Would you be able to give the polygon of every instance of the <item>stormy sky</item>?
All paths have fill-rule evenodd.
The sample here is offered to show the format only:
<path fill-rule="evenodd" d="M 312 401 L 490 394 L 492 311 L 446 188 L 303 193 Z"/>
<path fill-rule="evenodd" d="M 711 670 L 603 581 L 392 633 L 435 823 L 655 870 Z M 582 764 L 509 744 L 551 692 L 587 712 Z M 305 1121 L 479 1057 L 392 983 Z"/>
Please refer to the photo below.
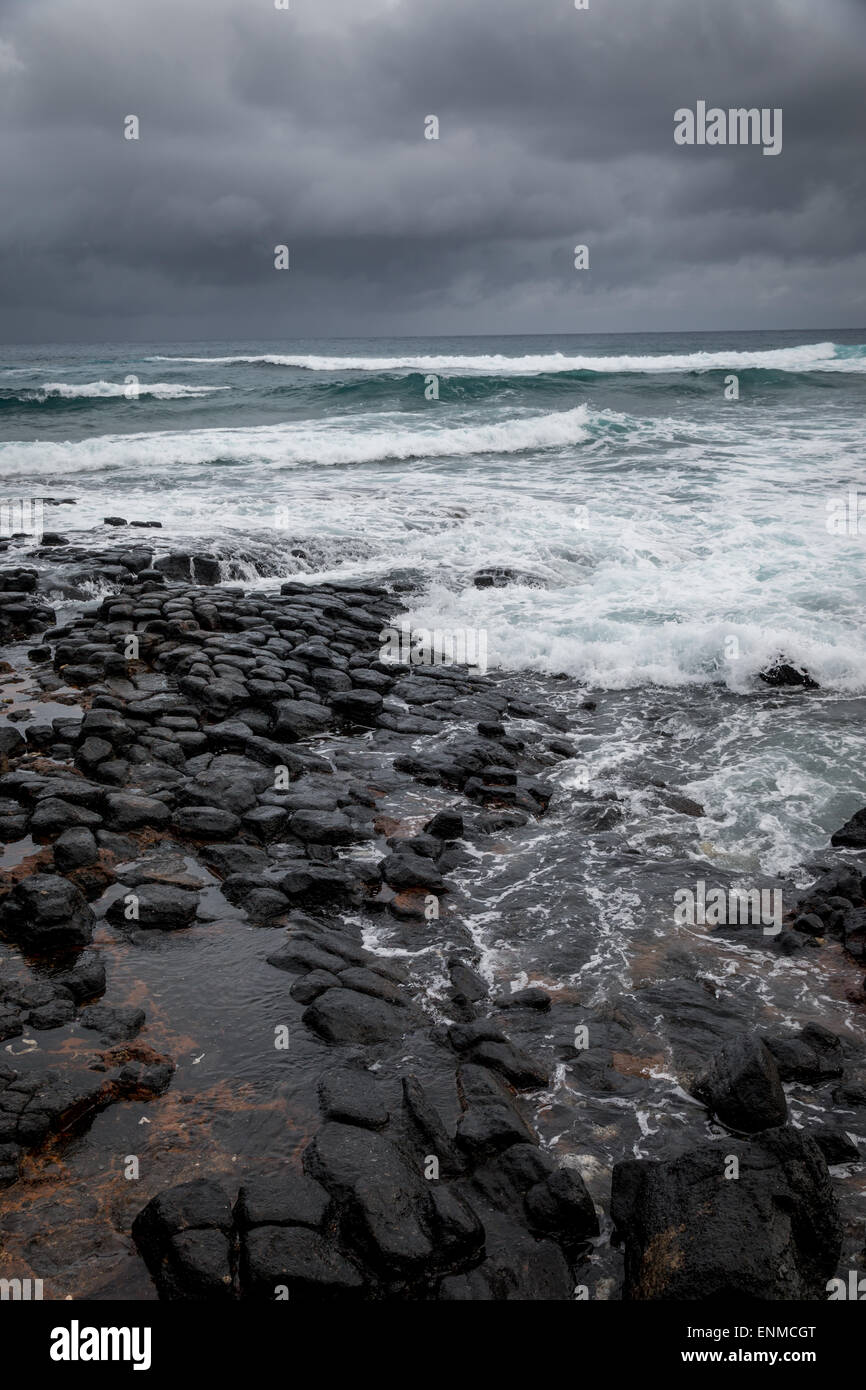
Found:
<path fill-rule="evenodd" d="M 590 0 L 586 11 L 569 0 L 290 0 L 286 11 L 270 0 L 0 0 L 0 336 L 4 342 L 290 338 L 358 335 L 859 327 L 866 324 L 866 285 L 863 73 L 866 62 L 865 0 Z M 779 157 L 763 157 L 760 147 L 687 148 L 674 145 L 674 110 L 700 101 L 719 107 L 782 107 L 784 143 Z M 574 270 L 573 247 L 589 245 L 590 270 Z M 140 120 L 140 140 L 124 140 L 124 119 L 132 113 Z M 276 244 L 289 246 L 291 270 L 274 270 Z M 439 118 L 439 141 L 423 138 L 428 115 Z"/>

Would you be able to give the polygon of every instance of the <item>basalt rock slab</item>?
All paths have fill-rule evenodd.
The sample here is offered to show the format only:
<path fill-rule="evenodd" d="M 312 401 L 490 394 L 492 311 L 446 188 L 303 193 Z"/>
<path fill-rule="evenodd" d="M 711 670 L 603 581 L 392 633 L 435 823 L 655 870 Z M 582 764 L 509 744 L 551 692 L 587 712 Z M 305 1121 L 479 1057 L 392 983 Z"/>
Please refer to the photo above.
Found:
<path fill-rule="evenodd" d="M 246 1232 L 241 1239 L 240 1256 L 240 1279 L 245 1298 L 269 1300 L 288 1298 L 292 1303 L 341 1301 L 361 1298 L 368 1283 L 360 1268 L 339 1249 L 334 1242 L 316 1231 L 303 1226 L 261 1225 Z"/>
<path fill-rule="evenodd" d="M 327 1191 L 313 1179 L 303 1174 L 287 1172 L 272 1176 L 256 1176 L 245 1179 L 234 1207 L 234 1220 L 239 1230 L 245 1231 L 258 1226 L 305 1226 L 315 1230 L 323 1230 L 333 1202 Z"/>
<path fill-rule="evenodd" d="M 321 1077 L 318 1086 L 320 1108 L 325 1119 L 375 1130 L 382 1129 L 388 1122 L 390 1114 L 379 1084 L 367 1070 L 360 1067 L 334 1068 Z"/>

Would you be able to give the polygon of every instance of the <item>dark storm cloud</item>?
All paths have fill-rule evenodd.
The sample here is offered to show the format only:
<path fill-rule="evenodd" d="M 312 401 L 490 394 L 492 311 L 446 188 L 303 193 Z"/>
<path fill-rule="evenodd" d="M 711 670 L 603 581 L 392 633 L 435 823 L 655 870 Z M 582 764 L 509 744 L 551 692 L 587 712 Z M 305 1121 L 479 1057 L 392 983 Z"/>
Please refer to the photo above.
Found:
<path fill-rule="evenodd" d="M 268 0 L 13 0 L 0 14 L 0 251 L 3 339 L 285 336 L 399 332 L 592 331 L 658 327 L 857 326 L 866 320 L 862 88 L 866 16 L 860 0 L 590 0 L 587 12 L 558 0 L 293 0 L 287 13 Z M 783 154 L 766 159 L 759 148 L 680 148 L 673 143 L 673 112 L 702 98 L 710 105 L 783 108 Z M 142 121 L 140 141 L 123 140 L 123 118 L 132 113 Z M 590 272 L 573 270 L 574 244 L 590 245 Z M 273 247 L 289 244 L 292 270 L 273 270 Z M 424 140 L 424 116 L 440 118 L 440 140 Z"/>

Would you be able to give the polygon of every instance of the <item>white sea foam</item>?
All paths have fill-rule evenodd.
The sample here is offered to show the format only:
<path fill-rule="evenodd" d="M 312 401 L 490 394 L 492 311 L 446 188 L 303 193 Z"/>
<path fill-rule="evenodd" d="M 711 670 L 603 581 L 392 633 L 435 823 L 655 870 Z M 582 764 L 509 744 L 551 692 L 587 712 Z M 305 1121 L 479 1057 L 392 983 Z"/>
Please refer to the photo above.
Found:
<path fill-rule="evenodd" d="M 433 427 L 409 429 L 381 416 L 353 417 L 351 425 L 319 420 L 271 426 L 112 435 L 70 442 L 17 441 L 0 445 L 0 470 L 14 475 L 27 474 L 39 475 L 108 469 L 159 469 L 224 461 L 287 468 L 308 464 L 329 466 L 431 457 L 467 457 L 478 454 L 506 454 L 578 444 L 590 438 L 593 421 L 618 418 L 607 412 L 594 415 L 583 404 L 571 410 L 442 429 Z"/>
<path fill-rule="evenodd" d="M 171 383 L 118 383 L 100 380 L 83 384 L 48 382 L 37 388 L 32 388 L 45 398 L 51 397 L 67 399 L 92 399 L 148 396 L 165 400 L 204 396 L 217 392 L 231 390 L 227 385 L 191 385 Z"/>
<path fill-rule="evenodd" d="M 822 371 L 866 373 L 866 354 L 838 349 L 831 341 L 822 343 L 758 351 L 725 351 L 646 355 L 568 355 L 557 353 L 513 357 L 501 354 L 479 355 L 336 356 L 283 354 L 235 355 L 223 357 L 153 356 L 146 360 L 201 364 L 282 366 L 317 371 L 418 372 L 510 375 L 514 376 L 585 371 L 600 373 L 680 373 L 730 369 L 734 370 L 763 369 L 794 372 Z"/>

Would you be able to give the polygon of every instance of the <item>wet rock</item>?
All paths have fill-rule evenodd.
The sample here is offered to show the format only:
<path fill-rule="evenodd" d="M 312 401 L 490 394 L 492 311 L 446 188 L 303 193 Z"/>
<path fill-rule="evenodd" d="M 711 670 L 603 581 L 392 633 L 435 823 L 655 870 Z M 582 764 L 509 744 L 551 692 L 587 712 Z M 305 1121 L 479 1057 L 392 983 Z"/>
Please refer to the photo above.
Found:
<path fill-rule="evenodd" d="M 0 724 L 0 759 L 20 756 L 26 749 L 27 744 L 23 735 L 12 724 Z"/>
<path fill-rule="evenodd" d="M 351 870 L 341 864 L 330 865 L 318 865 L 307 862 L 301 867 L 289 870 L 279 878 L 279 888 L 294 906 L 308 908 L 351 905 L 359 895 L 359 884 Z"/>
<path fill-rule="evenodd" d="M 111 709 L 91 708 L 82 718 L 76 742 L 83 744 L 89 738 L 96 738 L 121 751 L 127 749 L 134 739 L 134 731 L 120 713 Z"/>
<path fill-rule="evenodd" d="M 232 1218 L 228 1197 L 217 1183 L 203 1178 L 168 1190 L 152 1199 L 133 1221 L 132 1235 L 153 1276 L 162 1297 L 181 1300 L 225 1299 L 232 1296 L 231 1243 Z"/>
<path fill-rule="evenodd" d="M 486 1042 L 506 1043 L 508 1040 L 500 1025 L 491 1019 L 481 1018 L 452 1026 L 448 1031 L 448 1039 L 457 1052 L 465 1053 L 479 1044 Z"/>
<path fill-rule="evenodd" d="M 16 1010 L 9 1008 L 4 1004 L 0 1004 L 0 1042 L 4 1042 L 10 1038 L 19 1036 L 23 1033 L 24 1023 L 23 1015 Z M 2 1130 L 0 1130 L 0 1137 L 2 1137 Z"/>
<path fill-rule="evenodd" d="M 505 587 L 511 584 L 523 585 L 536 588 L 547 588 L 546 582 L 542 577 L 535 574 L 503 566 L 490 566 L 478 570 L 473 576 L 473 583 L 476 588 Z"/>
<path fill-rule="evenodd" d="M 335 715 L 351 723 L 372 727 L 383 707 L 383 697 L 374 690 L 358 688 L 335 693 L 330 698 L 330 703 Z"/>
<path fill-rule="evenodd" d="M 324 991 L 303 1014 L 304 1023 L 329 1042 L 342 1043 L 377 1044 L 400 1036 L 407 1026 L 405 1010 L 399 1009 L 381 999 L 352 990 L 340 988 Z"/>
<path fill-rule="evenodd" d="M 561 1246 L 568 1248 L 583 1244 L 599 1234 L 599 1225 L 593 1202 L 580 1176 L 571 1169 L 560 1168 L 530 1187 L 524 1198 L 524 1206 L 531 1225 L 535 1230 L 555 1238 Z"/>
<path fill-rule="evenodd" d="M 849 1163 L 860 1163 L 860 1152 L 857 1145 L 845 1130 L 829 1126 L 824 1126 L 810 1132 L 817 1144 L 828 1166 Z"/>
<path fill-rule="evenodd" d="M 278 806 L 260 805 L 245 813 L 242 819 L 243 828 L 258 839 L 267 844 L 284 839 L 288 826 L 288 814 Z"/>
<path fill-rule="evenodd" d="M 835 1105 L 847 1109 L 856 1110 L 860 1108 L 866 1109 L 866 1082 L 852 1079 L 833 1089 L 832 1098 Z"/>
<path fill-rule="evenodd" d="M 569 1301 L 574 1297 L 574 1281 L 562 1252 L 552 1240 L 536 1240 L 517 1222 L 502 1220 L 494 1230 L 489 1224 L 486 1229 L 488 1257 L 467 1272 L 442 1279 L 438 1296 L 441 1301 L 505 1301 L 536 1302 Z"/>
<path fill-rule="evenodd" d="M 6 1143 L 0 1143 L 0 1190 L 12 1185 L 18 1179 L 18 1166 L 21 1150 L 17 1145 Z"/>
<path fill-rule="evenodd" d="M 372 1130 L 330 1122 L 321 1128 L 303 1155 L 304 1169 L 330 1192 L 340 1207 L 343 1236 L 389 1277 L 420 1275 L 425 1272 L 460 1265 L 473 1259 L 483 1244 L 483 1231 L 476 1217 L 452 1191 L 432 1193 L 431 1187 L 389 1140 Z"/>
<path fill-rule="evenodd" d="M 841 1042 L 836 1034 L 816 1023 L 808 1023 L 798 1035 L 783 1038 L 769 1036 L 763 1039 L 774 1057 L 781 1081 L 799 1081 L 811 1084 L 818 1084 L 826 1080 L 840 1077 L 844 1070 L 844 1055 Z"/>
<path fill-rule="evenodd" d="M 491 1157 L 516 1144 L 533 1144 L 537 1141 L 530 1128 L 514 1108 L 506 1087 L 487 1070 L 471 1064 L 462 1066 L 458 1074 L 458 1084 L 464 1111 L 458 1123 L 456 1138 L 457 1145 L 477 1162 Z"/>
<path fill-rule="evenodd" d="M 759 677 L 766 684 L 775 688 L 790 688 L 799 687 L 807 689 L 820 689 L 819 685 L 809 674 L 805 667 L 797 668 L 782 657 L 773 663 L 760 672 Z"/>
<path fill-rule="evenodd" d="M 430 835 L 423 834 L 404 838 L 396 837 L 389 837 L 386 844 L 394 851 L 402 855 L 412 854 L 429 859 L 437 859 L 443 852 L 443 842 Z"/>
<path fill-rule="evenodd" d="M 56 948 L 87 945 L 91 940 L 95 916 L 81 892 L 66 879 L 58 875 L 36 874 L 18 883 L 0 903 L 0 933 L 14 940 L 26 948 L 41 951 L 50 951 Z"/>
<path fill-rule="evenodd" d="M 106 1041 L 113 1042 L 132 1039 L 139 1033 L 145 1022 L 145 1011 L 131 1006 L 117 1006 L 113 1007 L 103 1004 L 94 1004 L 84 1009 L 80 1016 L 80 1023 L 83 1028 L 99 1032 Z"/>
<path fill-rule="evenodd" d="M 241 1232 L 257 1226 L 305 1226 L 315 1230 L 323 1230 L 331 1207 L 331 1198 L 325 1189 L 310 1177 L 292 1172 L 286 1172 L 278 1175 L 246 1178 L 241 1188 L 234 1208 L 234 1221 Z"/>
<path fill-rule="evenodd" d="M 393 888 L 400 890 L 412 888 L 425 889 L 432 892 L 441 891 L 445 886 L 442 876 L 431 860 L 411 852 L 389 854 L 380 862 L 379 869 L 383 879 Z"/>
<path fill-rule="evenodd" d="M 124 792 L 106 793 L 104 801 L 104 820 L 107 828 L 117 831 L 166 828 L 170 820 L 170 811 L 163 801 L 153 798 Z"/>
<path fill-rule="evenodd" d="M 325 1119 L 376 1130 L 381 1129 L 389 1122 L 389 1111 L 378 1083 L 365 1069 L 357 1067 L 335 1069 L 324 1074 L 319 1080 L 318 1091 L 321 1110 Z"/>
<path fill-rule="evenodd" d="M 451 960 L 448 966 L 453 996 L 456 1001 L 474 1003 L 486 998 L 488 991 L 487 982 L 478 974 L 459 960 Z"/>
<path fill-rule="evenodd" d="M 270 784 L 271 778 L 266 770 L 256 763 L 242 756 L 231 754 L 224 754 L 213 758 L 208 768 L 184 783 L 178 798 L 183 804 L 210 807 L 218 807 L 240 816 L 256 806 L 258 794 Z"/>
<path fill-rule="evenodd" d="M 154 561 L 153 568 L 166 577 L 178 581 L 210 586 L 220 583 L 221 574 L 219 561 L 213 557 L 197 553 L 193 554 L 186 552 L 173 552 Z"/>
<path fill-rule="evenodd" d="M 724 1145 L 706 1144 L 666 1162 L 628 1161 L 614 1167 L 611 1216 L 625 1243 L 625 1296 L 632 1300 L 825 1300 L 827 1280 L 835 1274 L 843 1235 L 825 1161 L 813 1139 L 788 1127 L 767 1131 L 751 1141 L 727 1140 Z M 736 1181 L 724 1180 L 728 1154 L 738 1159 L 739 1175 Z"/>
<path fill-rule="evenodd" d="M 62 970 L 52 976 L 51 982 L 57 987 L 65 990 L 78 1002 L 101 995 L 106 988 L 106 976 L 105 967 L 101 955 L 94 951 L 85 951 L 70 969 Z"/>
<path fill-rule="evenodd" d="M 738 1038 L 724 1045 L 713 1059 L 705 1073 L 691 1085 L 692 1093 L 705 1104 L 727 1128 L 742 1133 L 754 1133 L 784 1124 L 787 1117 L 787 1104 L 774 1057 L 761 1039 L 751 1034 L 741 1034 Z"/>
<path fill-rule="evenodd" d="M 267 854 L 258 847 L 242 845 L 209 844 L 199 847 L 197 852 L 201 859 L 219 874 L 226 877 L 232 874 L 246 874 L 268 866 Z"/>
<path fill-rule="evenodd" d="M 861 850 L 866 848 L 866 807 L 856 812 L 842 827 L 831 836 L 831 845 L 838 847 L 847 847 Z"/>
<path fill-rule="evenodd" d="M 39 1030 L 49 1030 L 69 1024 L 74 1017 L 75 1007 L 71 999 L 58 996 L 38 1007 L 31 1009 L 27 1020 L 30 1027 Z"/>
<path fill-rule="evenodd" d="M 408 1001 L 398 986 L 377 970 L 354 966 L 343 970 L 340 975 L 340 984 L 343 988 L 380 998 L 398 1007 L 406 1007 Z"/>
<path fill-rule="evenodd" d="M 358 833 L 354 825 L 345 814 L 338 812 L 299 810 L 292 815 L 289 822 L 289 828 L 292 834 L 303 841 L 335 845 L 348 845 L 358 838 Z"/>
<path fill-rule="evenodd" d="M 310 1004 L 327 989 L 341 987 L 341 982 L 337 976 L 325 970 L 313 970 L 295 980 L 289 991 L 291 997 L 297 1002 L 304 1005 Z"/>
<path fill-rule="evenodd" d="M 55 842 L 53 848 L 53 856 L 56 867 L 64 872 L 70 872 L 81 867 L 95 863 L 98 858 L 99 851 L 96 840 L 91 830 L 85 827 L 77 827 L 65 831 Z"/>
<path fill-rule="evenodd" d="M 446 1176 L 458 1175 L 464 1170 L 465 1164 L 445 1125 L 441 1115 L 425 1088 L 414 1074 L 406 1074 L 401 1079 L 404 1112 L 410 1132 L 414 1132 L 425 1153 L 433 1155 L 439 1159 L 441 1175 Z"/>
<path fill-rule="evenodd" d="M 171 825 L 174 831 L 180 835 L 204 839 L 232 839 L 240 830 L 241 820 L 231 811 L 211 806 L 187 806 L 175 810 L 171 817 Z"/>
<path fill-rule="evenodd" d="M 276 705 L 274 729 L 276 736 L 294 742 L 322 733 L 329 728 L 332 722 L 332 715 L 330 709 L 323 705 L 304 700 L 283 700 Z"/>
<path fill-rule="evenodd" d="M 441 810 L 424 826 L 425 833 L 444 841 L 455 840 L 463 837 L 464 825 L 462 814 L 454 810 Z"/>
<path fill-rule="evenodd" d="M 399 1152 L 386 1138 L 372 1131 L 330 1122 L 323 1126 L 305 1151 L 303 1159 L 305 1170 L 326 1188 L 338 1202 L 351 1238 L 389 1271 L 410 1272 L 430 1261 L 434 1253 L 432 1241 L 423 1217 L 429 1217 L 429 1199 L 420 1177 L 409 1169 Z"/>
<path fill-rule="evenodd" d="M 540 1089 L 548 1085 L 549 1072 L 546 1066 L 509 1042 L 482 1041 L 473 1048 L 470 1054 L 471 1061 L 494 1070 L 504 1077 L 515 1089 L 522 1090 Z"/>
<path fill-rule="evenodd" d="M 365 1280 L 357 1267 L 329 1240 L 317 1232 L 302 1226 L 280 1225 L 261 1225 L 247 1232 L 242 1239 L 240 1273 L 244 1295 L 269 1300 L 286 1296 L 294 1303 L 332 1301 L 361 1296 L 365 1289 Z"/>
<path fill-rule="evenodd" d="M 306 939 L 293 937 L 276 951 L 267 956 L 268 963 L 278 969 L 298 974 L 316 971 L 330 972 L 338 976 L 347 963 L 339 956 Z"/>
<path fill-rule="evenodd" d="M 549 993 L 539 987 L 529 987 L 509 994 L 498 996 L 494 1002 L 497 1009 L 524 1008 L 529 1008 L 541 1011 L 548 1011 L 551 1006 L 551 997 Z"/>
<path fill-rule="evenodd" d="M 99 814 L 82 806 L 72 804 L 58 797 L 48 797 L 39 801 L 30 821 L 30 830 L 34 838 L 42 839 L 59 835 L 69 829 L 82 826 L 91 828 L 100 826 L 102 819 Z"/>
<path fill-rule="evenodd" d="M 145 883 L 136 887 L 133 894 L 115 899 L 105 913 L 108 920 L 118 926 L 132 925 L 144 929 L 178 930 L 188 927 L 195 918 L 198 905 L 198 893 L 164 884 Z M 129 903 L 126 898 L 131 896 L 133 903 Z M 132 908 L 132 915 L 127 915 Z"/>

